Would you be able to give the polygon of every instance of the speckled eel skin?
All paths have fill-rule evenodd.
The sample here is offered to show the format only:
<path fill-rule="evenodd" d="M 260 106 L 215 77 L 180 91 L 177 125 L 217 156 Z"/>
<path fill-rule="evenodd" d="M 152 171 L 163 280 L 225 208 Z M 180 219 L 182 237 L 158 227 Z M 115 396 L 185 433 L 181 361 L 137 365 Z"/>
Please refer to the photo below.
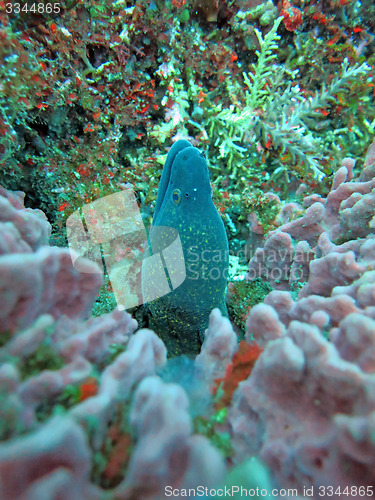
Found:
<path fill-rule="evenodd" d="M 153 255 L 163 251 L 174 239 L 169 228 L 177 229 L 181 242 L 185 263 L 186 277 L 182 284 L 169 293 L 148 303 L 152 314 L 151 326 L 162 338 L 168 349 L 169 356 L 198 353 L 208 324 L 209 313 L 217 306 L 226 316 L 225 294 L 227 279 L 229 254 L 227 237 L 224 225 L 213 203 L 207 163 L 202 153 L 185 140 L 180 140 L 173 145 L 169 152 L 164 166 L 158 191 L 153 221 L 150 233 Z M 146 266 L 143 272 L 148 273 Z M 170 276 L 166 273 L 170 284 Z"/>

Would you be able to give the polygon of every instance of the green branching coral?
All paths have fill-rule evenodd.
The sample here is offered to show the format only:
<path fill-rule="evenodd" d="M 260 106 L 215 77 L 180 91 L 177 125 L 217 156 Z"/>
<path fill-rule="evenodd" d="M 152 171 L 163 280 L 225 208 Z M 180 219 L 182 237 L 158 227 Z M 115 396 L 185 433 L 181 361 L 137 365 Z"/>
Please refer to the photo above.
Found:
<path fill-rule="evenodd" d="M 277 57 L 274 51 L 278 49 L 278 42 L 281 37 L 277 34 L 277 30 L 283 18 L 279 17 L 274 23 L 273 27 L 269 33 L 264 38 L 259 30 L 255 29 L 255 32 L 259 42 L 261 51 L 256 51 L 256 54 L 258 61 L 256 65 L 252 65 L 252 69 L 254 72 L 243 73 L 244 80 L 249 90 L 246 93 L 246 107 L 254 110 L 259 107 L 263 108 L 266 104 L 268 99 L 269 93 L 264 86 L 268 78 L 272 76 L 275 72 L 275 67 L 270 65 Z"/>
<path fill-rule="evenodd" d="M 242 95 L 238 96 L 238 102 L 245 104 L 232 105 L 209 117 L 209 135 L 219 149 L 221 158 L 226 158 L 232 173 L 231 177 L 236 179 L 238 167 L 246 171 L 243 159 L 248 158 L 256 143 L 263 149 L 272 147 L 279 157 L 286 154 L 290 157 L 289 166 L 294 164 L 299 173 L 311 173 L 318 179 L 325 177 L 319 166 L 321 138 L 318 131 L 324 129 L 329 123 L 320 110 L 335 102 L 338 92 L 345 92 L 350 84 L 367 73 L 370 68 L 366 63 L 350 67 L 347 58 L 342 64 L 340 74 L 335 76 L 328 85 L 323 84 L 312 98 L 305 98 L 298 85 L 293 85 L 293 80 L 299 71 L 292 71 L 275 64 L 276 52 L 280 36 L 276 33 L 282 19 L 280 16 L 275 22 L 272 29 L 264 38 L 260 32 L 255 29 L 260 48 L 256 53 L 258 60 L 249 73 L 243 73 L 244 82 L 247 87 Z M 275 166 L 274 175 L 276 177 L 286 171 L 286 166 L 274 156 L 273 161 Z M 292 80 L 286 85 L 286 80 Z"/>
<path fill-rule="evenodd" d="M 268 106 L 265 113 L 265 118 L 276 120 L 272 124 L 258 117 L 254 129 L 257 135 L 262 134 L 263 138 L 270 136 L 274 147 L 279 148 L 280 154 L 289 153 L 295 163 L 298 159 L 304 166 L 304 170 L 312 172 L 315 178 L 321 179 L 324 175 L 319 166 L 318 160 L 320 156 L 319 150 L 321 142 L 319 137 L 313 130 L 322 129 L 327 126 L 329 120 L 324 120 L 320 110 L 336 100 L 336 95 L 341 91 L 345 91 L 348 84 L 371 69 L 364 63 L 349 67 L 349 63 L 346 58 L 341 67 L 341 74 L 335 76 L 327 87 L 324 83 L 311 99 L 304 99 L 301 94 L 297 95 L 292 89 L 290 83 L 282 95 L 275 93 L 272 102 L 272 106 Z M 281 173 L 285 169 L 284 165 L 275 170 L 274 175 Z"/>

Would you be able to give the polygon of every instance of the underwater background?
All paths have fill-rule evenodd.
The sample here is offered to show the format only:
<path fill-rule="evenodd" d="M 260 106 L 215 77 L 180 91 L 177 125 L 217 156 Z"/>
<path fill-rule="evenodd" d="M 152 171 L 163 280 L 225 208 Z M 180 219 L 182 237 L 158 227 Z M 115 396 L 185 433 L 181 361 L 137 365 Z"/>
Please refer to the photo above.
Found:
<path fill-rule="evenodd" d="M 370 498 L 375 484 L 375 8 L 373 0 L 170 0 L 77 0 L 26 2 L 0 2 L 0 500 L 147 500 L 173 497 Z M 188 280 L 152 302 L 144 298 L 151 291 L 139 283 L 145 254 L 156 259 L 165 242 L 179 233 L 185 262 L 199 262 L 199 280 L 191 287 Z M 123 221 L 110 203 L 127 199 L 132 211 Z M 163 259 L 170 289 L 177 276 Z M 142 271 L 159 287 L 153 266 Z M 178 233 L 157 233 L 157 226 L 170 226 Z M 98 239 L 86 239 L 90 227 Z M 132 305 L 120 308 L 119 297 Z"/>

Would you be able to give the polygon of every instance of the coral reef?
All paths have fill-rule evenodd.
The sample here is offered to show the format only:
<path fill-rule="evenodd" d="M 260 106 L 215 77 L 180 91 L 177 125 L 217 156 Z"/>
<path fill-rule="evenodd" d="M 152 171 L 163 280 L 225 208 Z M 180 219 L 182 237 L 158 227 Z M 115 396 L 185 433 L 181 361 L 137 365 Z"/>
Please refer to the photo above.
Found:
<path fill-rule="evenodd" d="M 156 499 L 164 497 L 164 487 L 194 488 L 203 484 L 208 488 L 218 485 L 225 474 L 224 458 L 208 438 L 194 431 L 187 394 L 181 386 L 164 382 L 154 375 L 166 364 L 166 347 L 153 331 L 143 329 L 136 332 L 137 323 L 127 312 L 117 310 L 97 318 L 89 318 L 90 310 L 101 283 L 96 263 L 82 259 L 84 272 L 79 272 L 73 267 L 69 249 L 50 248 L 47 244 L 50 226 L 40 211 L 23 208 L 22 195 L 2 189 L 0 202 L 5 208 L 1 224 L 5 244 L 0 260 L 0 299 L 3 305 L 1 326 L 0 371 L 0 497 L 6 499 L 62 498 L 67 499 L 103 499 L 110 488 L 113 499 Z M 208 387 L 215 377 L 222 375 L 236 348 L 236 336 L 228 320 L 217 310 L 212 313 L 206 343 L 196 368 L 200 380 Z"/>
<path fill-rule="evenodd" d="M 252 271 L 269 281 L 275 289 L 259 304 L 252 308 L 247 320 L 246 339 L 250 342 L 254 340 L 264 348 L 249 378 L 241 384 L 234 396 L 228 419 L 237 461 L 256 453 L 271 467 L 278 483 L 287 488 L 314 487 L 322 492 L 352 487 L 351 495 L 358 499 L 366 490 L 365 486 L 374 484 L 375 444 L 374 439 L 375 383 L 374 374 L 374 284 L 375 238 L 371 222 L 373 216 L 374 170 L 374 140 L 365 160 L 365 170 L 353 178 L 353 160 L 345 160 L 333 179 L 331 190 L 326 198 L 304 197 L 304 204 L 307 208 L 299 219 L 285 223 L 270 234 L 262 250 L 258 250 L 249 265 L 248 280 Z M 301 268 L 299 297 L 295 293 L 296 271 Z"/>
<path fill-rule="evenodd" d="M 50 226 L 41 212 L 24 208 L 22 194 L 1 190 L 3 244 L 0 267 L 2 313 L 0 386 L 1 392 L 0 474 L 2 498 L 31 499 L 60 494 L 61 498 L 103 499 L 108 492 L 115 498 L 157 499 L 174 490 L 228 487 L 236 476 L 242 484 L 278 491 L 292 487 L 301 496 L 307 487 L 324 494 L 349 488 L 354 499 L 369 493 L 374 480 L 375 326 L 375 241 L 371 206 L 375 184 L 374 141 L 365 159 L 362 171 L 357 176 L 353 161 L 347 158 L 332 180 L 332 188 L 326 197 L 306 195 L 302 204 L 285 204 L 279 218 L 283 223 L 267 235 L 263 249 L 258 249 L 250 262 L 247 280 L 263 278 L 274 289 L 259 303 L 251 307 L 246 322 L 245 340 L 239 343 L 230 321 L 217 309 L 212 311 L 201 352 L 194 361 L 167 362 L 165 345 L 152 330 L 140 329 L 127 312 L 117 311 L 90 319 L 90 310 L 101 283 L 100 273 L 78 272 L 72 265 L 69 250 L 47 246 Z M 243 478 L 249 457 L 259 456 L 271 473 Z M 98 271 L 95 263 L 83 260 L 86 271 Z M 250 475 L 265 467 L 259 462 L 253 462 Z M 184 381 L 181 374 L 191 372 Z M 300 217 L 289 220 L 295 212 Z M 282 279 L 274 277 L 283 271 Z"/>
<path fill-rule="evenodd" d="M 1 6 L 0 15 L 0 167 L 0 183 L 9 189 L 26 191 L 29 206 L 44 210 L 53 226 L 53 243 L 65 247 L 65 220 L 76 209 L 131 182 L 149 218 L 152 214 L 166 144 L 184 138 L 205 151 L 212 170 L 214 201 L 222 212 L 224 224 L 240 233 L 247 218 L 246 207 L 255 189 L 263 193 L 272 188 L 286 196 L 291 181 L 324 191 L 327 185 L 325 178 L 345 156 L 362 154 L 374 132 L 373 85 L 373 38 L 370 31 L 373 10 L 356 2 L 311 2 L 303 7 L 300 2 L 244 1 L 178 1 L 140 0 L 135 4 L 122 0 L 108 3 L 101 0 L 78 0 L 33 12 L 28 4 L 21 12 Z M 360 17 L 363 9 L 369 9 L 364 18 Z"/>
<path fill-rule="evenodd" d="M 6 500 L 157 500 L 172 496 L 279 498 L 372 497 L 375 480 L 375 172 L 374 39 L 375 9 L 372 0 L 136 0 L 68 0 L 64 2 L 0 2 L 0 498 Z M 73 213 L 84 229 L 87 214 L 92 225 L 116 235 L 122 221 L 109 216 L 98 220 L 95 203 L 106 196 L 132 189 L 140 225 L 148 235 L 153 215 L 158 213 L 165 185 L 161 172 L 168 172 L 168 153 L 184 144 L 201 151 L 206 175 L 190 163 L 192 188 L 204 188 L 207 201 L 200 212 L 174 222 L 186 241 L 226 254 L 215 268 L 226 272 L 229 242 L 229 284 L 224 305 L 225 275 L 210 301 L 202 279 L 193 298 L 177 292 L 173 308 L 192 306 L 188 316 L 202 325 L 194 356 L 174 353 L 166 341 L 171 330 L 154 333 L 149 306 L 143 304 L 125 312 L 116 307 L 115 273 L 126 296 L 131 279 L 122 281 L 121 261 L 144 263 L 143 244 L 134 252 L 125 245 L 97 243 L 95 262 L 84 257 L 75 268 L 67 244 L 67 220 Z M 173 331 L 184 340 L 185 316 Z M 173 201 L 183 208 L 186 183 Z M 216 221 L 204 230 L 208 205 Z M 112 274 L 105 258 L 120 263 Z M 206 253 L 197 267 L 204 272 Z"/>
<path fill-rule="evenodd" d="M 305 197 L 302 206 L 294 204 L 288 212 L 291 218 L 296 210 L 301 216 L 286 223 L 287 205 L 283 209 L 284 224 L 269 233 L 263 248 L 258 248 L 250 262 L 247 276 L 251 280 L 262 277 L 275 288 L 281 290 L 291 290 L 296 283 L 304 284 L 299 297 L 315 294 L 328 296 L 334 287 L 341 285 L 358 277 L 372 266 L 371 243 L 373 230 L 372 226 L 375 179 L 363 180 L 369 177 L 369 165 L 354 182 L 352 178 L 353 160 L 345 159 L 333 178 L 332 189 L 325 198 L 313 195 Z M 303 206 L 307 207 L 302 214 Z"/>

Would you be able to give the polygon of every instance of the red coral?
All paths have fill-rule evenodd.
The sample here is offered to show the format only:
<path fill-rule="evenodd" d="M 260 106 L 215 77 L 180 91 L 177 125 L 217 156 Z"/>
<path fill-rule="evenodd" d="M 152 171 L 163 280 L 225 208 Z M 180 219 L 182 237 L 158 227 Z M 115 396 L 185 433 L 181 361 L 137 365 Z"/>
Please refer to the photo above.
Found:
<path fill-rule="evenodd" d="M 240 382 L 248 378 L 256 361 L 263 350 L 255 343 L 251 345 L 245 341 L 241 341 L 239 345 L 238 351 L 234 354 L 232 363 L 227 366 L 226 372 L 224 378 L 220 378 L 215 381 L 215 385 L 214 393 L 216 394 L 220 386 L 223 392 L 223 395 L 218 405 L 219 407 L 228 406 L 231 402 L 234 393 Z"/>
<path fill-rule="evenodd" d="M 116 437 L 116 441 L 109 457 L 107 465 L 103 473 L 104 477 L 109 480 L 114 480 L 121 477 L 124 468 L 128 462 L 130 457 L 130 447 L 132 443 L 131 436 L 128 434 L 122 434 L 117 436 Z"/>
<path fill-rule="evenodd" d="M 303 21 L 302 13 L 297 7 L 292 7 L 288 0 L 283 1 L 283 8 L 280 14 L 285 17 L 283 21 L 285 26 L 288 31 L 295 31 L 301 26 Z"/>
<path fill-rule="evenodd" d="M 172 5 L 175 7 L 180 8 L 184 6 L 185 4 L 185 0 L 172 0 Z"/>
<path fill-rule="evenodd" d="M 92 377 L 90 377 L 84 382 L 80 385 L 80 401 L 83 401 L 88 398 L 96 395 L 98 390 L 98 383 L 96 378 Z"/>
<path fill-rule="evenodd" d="M 65 210 L 70 207 L 70 204 L 67 202 L 66 202 L 62 204 L 58 207 L 59 212 L 60 211 L 61 212 Z"/>

